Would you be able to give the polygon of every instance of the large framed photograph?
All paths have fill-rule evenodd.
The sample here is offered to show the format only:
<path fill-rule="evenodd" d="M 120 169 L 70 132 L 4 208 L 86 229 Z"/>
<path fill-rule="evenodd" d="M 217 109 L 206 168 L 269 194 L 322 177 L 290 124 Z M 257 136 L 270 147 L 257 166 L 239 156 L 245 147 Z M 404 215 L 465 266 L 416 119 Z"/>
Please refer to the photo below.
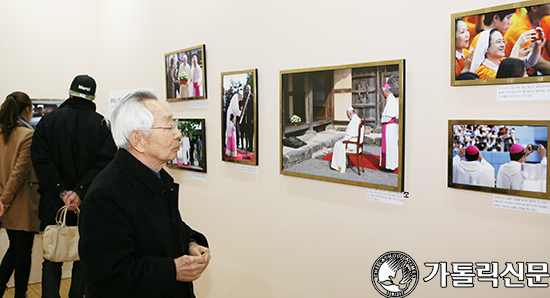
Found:
<path fill-rule="evenodd" d="M 448 129 L 449 136 L 448 143 L 448 187 L 495 193 L 549 199 L 548 184 L 547 151 L 550 121 L 546 120 L 449 120 Z"/>
<path fill-rule="evenodd" d="M 281 174 L 401 192 L 403 190 L 404 140 L 405 60 L 388 61 L 281 71 L 280 76 L 281 91 L 280 122 L 281 155 L 280 164 Z"/>
<path fill-rule="evenodd" d="M 205 45 L 201 45 L 194 47 L 185 49 L 165 54 L 166 96 L 167 94 L 167 101 L 172 101 L 196 99 L 206 99 L 206 66 Z"/>
<path fill-rule="evenodd" d="M 54 111 L 58 109 L 59 107 L 65 100 L 59 99 L 32 99 L 33 113 L 32 117 L 30 121 L 30 124 L 34 129 L 38 123 L 41 119 L 43 115 Z"/>
<path fill-rule="evenodd" d="M 182 138 L 180 140 L 180 148 L 175 159 L 167 163 L 168 167 L 206 173 L 207 169 L 206 164 L 206 144 L 205 119 L 181 119 L 176 119 L 178 128 L 182 134 Z"/>
<path fill-rule="evenodd" d="M 542 82 L 550 82 L 550 45 L 547 41 L 550 36 L 550 0 L 535 0 L 514 3 L 453 14 L 451 18 L 451 86 L 476 85 L 512 84 Z"/>
<path fill-rule="evenodd" d="M 222 91 L 221 96 L 222 117 L 221 121 L 222 125 L 222 160 L 227 161 L 252 165 L 258 165 L 258 99 L 257 76 L 257 69 L 250 70 L 227 72 L 221 74 Z"/>

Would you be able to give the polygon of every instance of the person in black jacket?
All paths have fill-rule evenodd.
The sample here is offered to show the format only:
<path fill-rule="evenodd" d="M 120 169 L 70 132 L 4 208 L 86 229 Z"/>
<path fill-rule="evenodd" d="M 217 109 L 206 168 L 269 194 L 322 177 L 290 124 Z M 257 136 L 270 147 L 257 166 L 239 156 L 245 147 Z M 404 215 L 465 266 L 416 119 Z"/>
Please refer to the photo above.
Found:
<path fill-rule="evenodd" d="M 254 123 L 254 95 L 251 91 L 250 85 L 247 85 L 245 90 L 246 94 L 242 99 L 243 104 L 241 118 L 241 137 L 244 133 L 244 140 L 242 148 L 247 151 L 254 152 Z"/>
<path fill-rule="evenodd" d="M 207 241 L 204 235 L 190 228 L 181 218 L 178 206 L 179 186 L 163 168 L 165 164 L 175 158 L 179 149 L 182 135 L 172 114 L 165 105 L 159 102 L 155 94 L 149 91 L 136 91 L 123 98 L 109 114 L 113 137 L 119 149 L 113 160 L 94 180 L 84 200 L 79 227 L 80 235 L 79 252 L 86 283 L 86 298 L 107 297 L 167 297 L 190 298 L 194 297 L 192 281 L 199 278 L 208 265 L 211 257 Z"/>
<path fill-rule="evenodd" d="M 39 205 L 40 231 L 44 230 L 46 226 L 56 224 L 55 217 L 59 209 L 65 205 L 72 211 L 76 211 L 85 196 L 92 181 L 96 176 L 111 160 L 116 152 L 116 147 L 109 128 L 101 115 L 95 112 L 96 106 L 92 101 L 95 97 L 96 84 L 94 79 L 86 75 L 79 75 L 74 78 L 69 91 L 70 97 L 55 111 L 44 115 L 36 127 L 31 147 L 31 158 L 37 175 L 41 182 L 39 190 L 41 197 Z M 42 278 L 42 298 L 59 297 L 59 289 L 63 263 L 58 263 L 44 260 Z M 80 262 L 73 262 L 72 280 L 69 297 L 84 297 L 84 281 L 81 270 Z M 73 225 L 77 223 L 76 215 L 72 212 L 67 215 L 67 221 Z"/>

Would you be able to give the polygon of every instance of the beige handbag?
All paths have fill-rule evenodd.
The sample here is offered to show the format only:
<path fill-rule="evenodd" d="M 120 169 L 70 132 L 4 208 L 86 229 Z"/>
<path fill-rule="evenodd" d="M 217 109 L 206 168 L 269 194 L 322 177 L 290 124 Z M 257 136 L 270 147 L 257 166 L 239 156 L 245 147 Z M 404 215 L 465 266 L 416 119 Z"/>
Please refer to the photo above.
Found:
<path fill-rule="evenodd" d="M 66 226 L 66 220 L 67 206 L 63 206 L 57 213 L 56 218 L 57 225 L 50 225 L 46 227 L 42 238 L 43 258 L 53 262 L 66 262 L 79 261 L 78 248 L 79 237 L 78 226 Z M 79 215 L 79 210 L 77 207 L 77 219 Z"/>

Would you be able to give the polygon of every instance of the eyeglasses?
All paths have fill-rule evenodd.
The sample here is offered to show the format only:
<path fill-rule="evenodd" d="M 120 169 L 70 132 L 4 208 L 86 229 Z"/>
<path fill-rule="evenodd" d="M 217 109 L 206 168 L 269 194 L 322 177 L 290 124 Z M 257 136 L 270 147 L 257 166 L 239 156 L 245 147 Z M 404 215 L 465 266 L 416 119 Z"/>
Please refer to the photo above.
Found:
<path fill-rule="evenodd" d="M 171 124 L 172 125 L 166 126 L 154 126 L 150 128 L 152 129 L 170 129 L 173 135 L 174 134 L 175 134 L 177 126 L 177 120 L 173 120 Z"/>
<path fill-rule="evenodd" d="M 497 44 L 501 43 L 505 45 L 507 44 L 507 41 L 503 38 L 497 40 L 493 43 L 491 44 Z"/>

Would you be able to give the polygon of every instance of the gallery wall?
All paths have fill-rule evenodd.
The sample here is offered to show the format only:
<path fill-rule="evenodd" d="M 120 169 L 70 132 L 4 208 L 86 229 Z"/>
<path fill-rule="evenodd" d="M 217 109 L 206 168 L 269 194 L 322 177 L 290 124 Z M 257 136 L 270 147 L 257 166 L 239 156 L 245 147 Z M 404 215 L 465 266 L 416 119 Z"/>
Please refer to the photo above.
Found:
<path fill-rule="evenodd" d="M 176 117 L 206 118 L 207 170 L 204 181 L 190 176 L 190 172 L 173 169 L 168 170 L 180 184 L 180 210 L 185 221 L 208 237 L 212 252 L 212 260 L 207 270 L 195 284 L 196 297 L 327 297 L 379 297 L 371 282 L 371 268 L 378 257 L 387 251 L 403 251 L 419 264 L 420 278 L 428 276 L 431 270 L 422 264 L 431 262 L 499 262 L 502 268 L 506 262 L 548 262 L 550 215 L 493 208 L 493 194 L 447 188 L 447 120 L 452 119 L 501 119 L 508 120 L 549 119 L 550 101 L 496 102 L 496 86 L 450 87 L 450 14 L 509 3 L 495 0 L 434 1 L 419 6 L 419 2 L 399 0 L 379 1 L 264 1 L 242 0 L 231 1 L 119 0 L 86 0 L 18 1 L 0 0 L 0 37 L 2 44 L 0 59 L 0 99 L 14 90 L 26 91 L 33 98 L 66 98 L 70 82 L 76 74 L 88 73 L 98 81 L 97 103 L 99 113 L 107 113 L 109 92 L 149 88 L 165 99 L 164 54 L 206 43 L 207 75 L 207 107 L 193 107 L 188 100 L 167 103 Z M 404 189 L 411 194 L 401 207 L 367 200 L 366 189 L 361 187 L 280 175 L 280 92 L 279 71 L 285 70 L 390 60 L 406 59 Z M 258 68 L 259 164 L 256 174 L 238 171 L 236 163 L 221 162 L 221 72 Z M 497 290 L 485 281 L 470 289 L 442 288 L 437 280 L 421 281 L 410 297 L 548 297 L 548 289 L 507 289 L 501 284 Z M 39 259 L 34 258 L 33 273 L 40 270 Z M 7 246 L 4 230 L 1 245 Z"/>

